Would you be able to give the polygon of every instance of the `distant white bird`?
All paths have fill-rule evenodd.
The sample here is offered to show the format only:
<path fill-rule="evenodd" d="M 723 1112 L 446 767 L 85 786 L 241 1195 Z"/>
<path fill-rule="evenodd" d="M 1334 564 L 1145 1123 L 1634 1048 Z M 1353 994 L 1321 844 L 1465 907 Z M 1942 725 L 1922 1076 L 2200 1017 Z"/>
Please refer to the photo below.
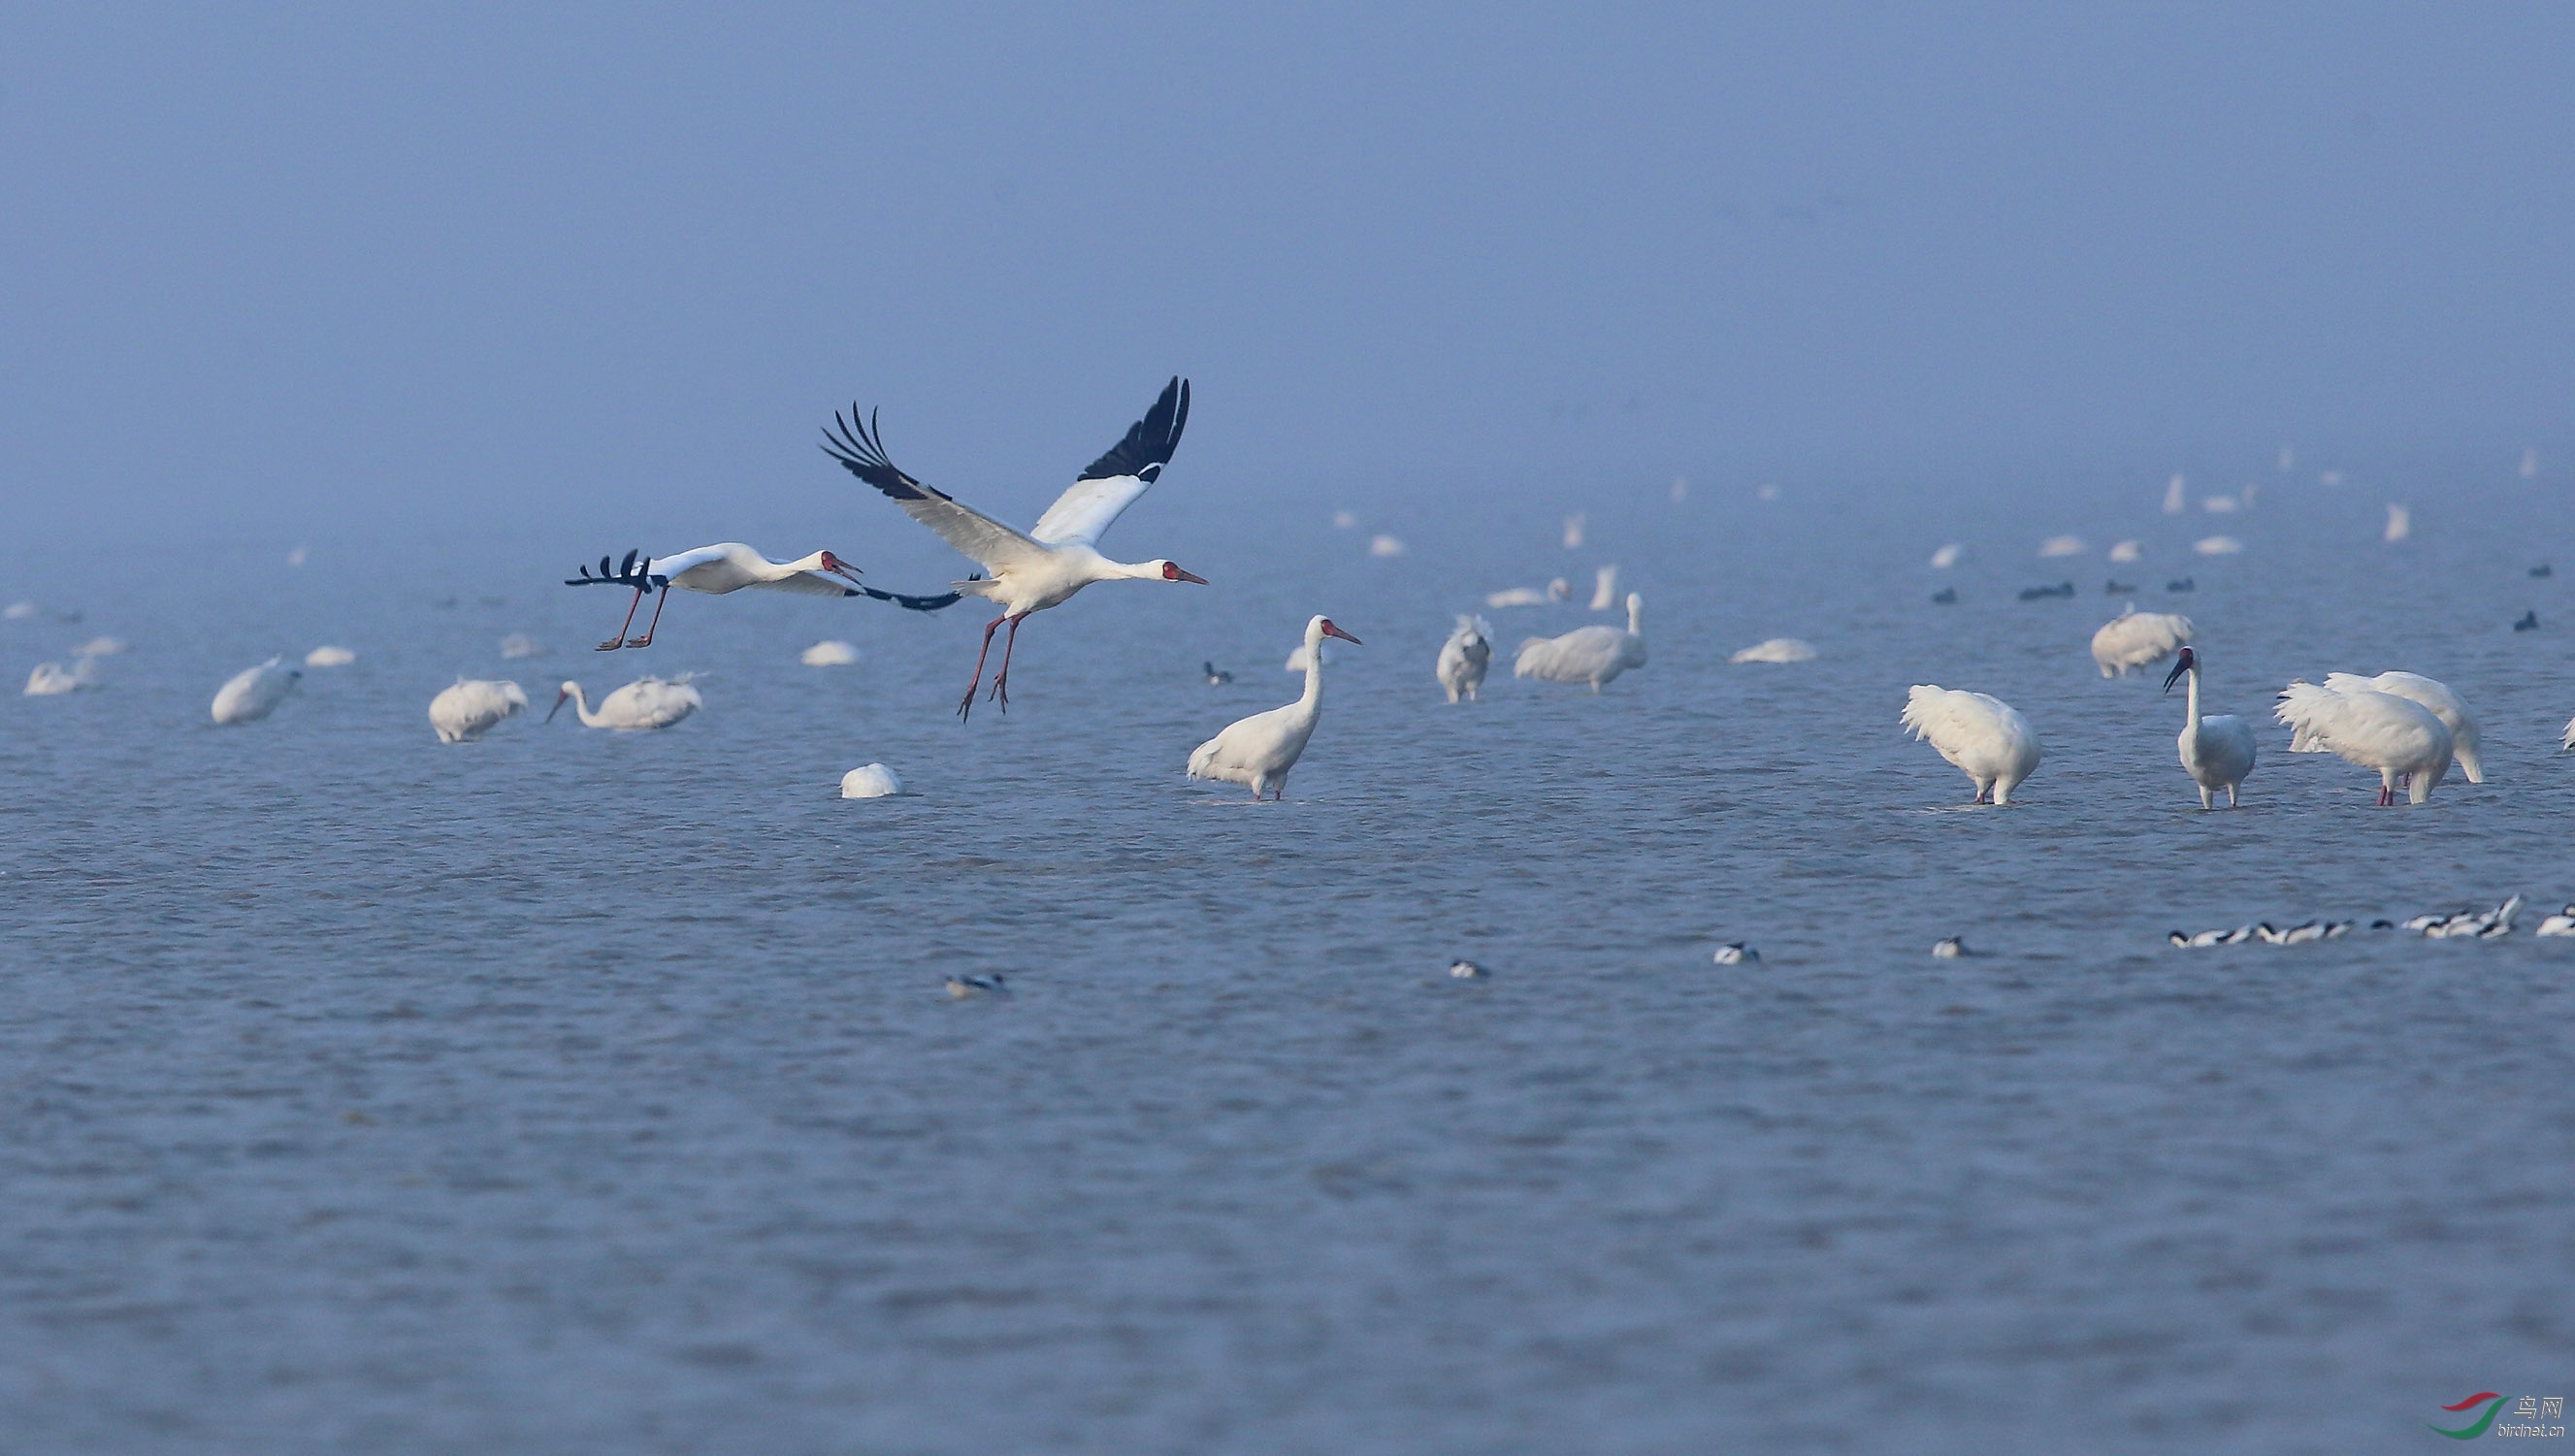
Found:
<path fill-rule="evenodd" d="M 585 727 L 634 731 L 664 728 L 679 723 L 704 706 L 702 697 L 686 675 L 673 681 L 647 677 L 609 693 L 594 714 L 579 684 L 567 681 L 560 686 L 558 698 L 546 720 L 549 724 L 567 699 L 576 705 L 577 715 Z"/>
<path fill-rule="evenodd" d="M 1758 951 L 1744 942 L 1726 942 L 1715 947 L 1712 956 L 1713 963 L 1722 965 L 1758 962 L 1761 958 Z"/>
<path fill-rule="evenodd" d="M 1970 954 L 1961 937 L 1952 936 L 1936 940 L 1931 953 L 1937 958 L 1956 958 Z"/>
<path fill-rule="evenodd" d="M 542 654 L 545 650 L 541 645 L 527 635 L 514 633 L 504 638 L 500 644 L 500 655 L 506 660 L 524 659 Z"/>
<path fill-rule="evenodd" d="M 1643 667 L 1647 662 L 1645 641 L 1641 632 L 1641 596 L 1632 592 L 1626 597 L 1627 625 L 1625 631 L 1598 625 L 1583 627 L 1554 638 L 1532 638 L 1521 642 L 1514 659 L 1514 676 L 1565 684 L 1588 684 L 1593 693 L 1628 670 Z"/>
<path fill-rule="evenodd" d="M 2535 935 L 2552 937 L 2575 936 L 2575 903 L 2569 903 L 2563 910 L 2545 917 L 2535 931 Z"/>
<path fill-rule="evenodd" d="M 59 696 L 97 687 L 98 681 L 93 659 L 85 657 L 76 658 L 73 670 L 67 671 L 58 664 L 49 662 L 38 665 L 31 673 L 24 690 L 24 697 Z"/>
<path fill-rule="evenodd" d="M 22 601 L 10 604 L 6 609 L 0 609 L 0 619 L 15 621 L 30 619 L 36 616 L 40 609 L 32 602 Z"/>
<path fill-rule="evenodd" d="M 824 447 L 843 467 L 899 504 L 905 513 L 986 569 L 990 579 L 953 583 L 954 590 L 992 600 L 1002 613 L 986 628 L 975 675 L 960 705 L 961 718 L 970 715 L 993 633 L 1007 622 L 1011 629 L 990 696 L 1007 711 L 1007 676 L 1019 624 L 1034 613 L 1063 604 L 1092 583 L 1121 580 L 1207 584 L 1166 559 L 1133 564 L 1114 562 L 1094 549 L 1099 538 L 1157 482 L 1185 430 L 1189 409 L 1189 384 L 1176 376 L 1145 417 L 1134 424 L 1120 443 L 1090 465 L 1026 535 L 915 480 L 892 464 L 874 422 L 834 419 L 840 433 Z"/>
<path fill-rule="evenodd" d="M 2388 543 L 2402 542 L 2410 537 L 2410 511 L 2405 506 L 2389 503 L 2386 508 L 2387 515 L 2383 533 L 2383 540 Z"/>
<path fill-rule="evenodd" d="M 219 725 L 245 724 L 267 718 L 296 687 L 302 675 L 301 670 L 283 667 L 281 658 L 273 658 L 264 664 L 245 670 L 228 681 L 219 691 L 211 707 L 212 720 Z"/>
<path fill-rule="evenodd" d="M 859 651 L 850 643 L 838 640 L 825 640 L 807 648 L 800 656 L 800 663 L 810 667 L 854 666 L 860 659 Z"/>
<path fill-rule="evenodd" d="M 2233 537 L 2220 535 L 2205 538 L 2194 543 L 2192 549 L 2194 553 L 2203 556 L 2221 556 L 2239 554 L 2245 549 L 2243 543 Z"/>
<path fill-rule="evenodd" d="M 1308 622 L 1304 647 L 1308 662 L 1304 692 L 1294 703 L 1238 721 L 1193 751 L 1188 764 L 1188 777 L 1236 782 L 1254 787 L 1256 799 L 1273 789 L 1283 801 L 1286 776 L 1300 757 L 1320 717 L 1322 676 L 1320 644 L 1328 636 L 1356 644 L 1360 642 L 1318 614 Z"/>
<path fill-rule="evenodd" d="M 2080 537 L 2065 535 L 2051 538 L 2041 544 L 2038 555 L 2043 558 L 2058 558 L 2079 555 L 2086 551 L 2086 545 Z"/>
<path fill-rule="evenodd" d="M 2167 694 L 2176 679 L 2188 677 L 2185 725 L 2178 738 L 2179 760 L 2196 783 L 2204 811 L 2213 806 L 2213 794 L 2220 786 L 2226 790 L 2231 808 L 2237 805 L 2240 783 L 2255 766 L 2256 746 L 2252 728 L 2241 717 L 2230 715 L 2201 717 L 2200 658 L 2191 646 L 2182 646 L 2175 665 L 2163 683 Z"/>
<path fill-rule="evenodd" d="M 1380 558 L 1389 558 L 1404 555 L 1406 550 L 1404 544 L 1397 538 L 1388 534 L 1379 534 L 1372 537 L 1369 544 L 1369 551 L 1372 556 Z"/>
<path fill-rule="evenodd" d="M 2196 634 L 2190 619 L 2176 614 L 2139 613 L 2131 602 L 2123 606 L 2122 614 L 2099 628 L 2091 639 L 2091 653 L 2103 678 L 2120 677 L 2170 656 Z"/>
<path fill-rule="evenodd" d="M 434 697 L 427 715 L 441 742 L 456 743 L 478 740 L 486 730 L 530 708 L 530 702 L 516 682 L 461 679 Z"/>
<path fill-rule="evenodd" d="M 2231 514 L 2237 511 L 2240 503 L 2235 497 L 2222 495 L 2211 495 L 2202 500 L 2202 510 L 2209 514 Z"/>
<path fill-rule="evenodd" d="M 903 785 L 898 775 L 881 762 L 872 762 L 848 771 L 841 782 L 841 796 L 846 799 L 890 796 L 902 793 Z"/>
<path fill-rule="evenodd" d="M 1318 660 L 1328 665 L 1331 655 L 1327 647 L 1318 647 L 1310 650 L 1306 645 L 1301 644 L 1292 650 L 1283 663 L 1283 671 L 1293 674 L 1303 674 L 1307 669 L 1309 662 Z"/>
<path fill-rule="evenodd" d="M 304 657 L 304 666 L 311 668 L 332 668 L 348 666 L 355 663 L 357 656 L 350 650 L 341 647 L 325 645 L 314 649 Z"/>
<path fill-rule="evenodd" d="M 1561 577 L 1551 580 L 1545 589 L 1519 588 L 1507 589 L 1487 594 L 1484 604 L 1489 608 L 1505 608 L 1539 606 L 1566 601 L 1570 595 L 1570 584 Z"/>
<path fill-rule="evenodd" d="M 1595 589 L 1587 609 L 1593 612 L 1611 611 L 1617 604 L 1616 588 L 1618 569 L 1615 563 L 1599 567 L 1595 574 Z"/>
<path fill-rule="evenodd" d="M 1930 558 L 1929 566 L 1937 570 L 1946 570 L 1955 566 L 1963 550 L 1959 544 L 1951 543 L 1939 547 Z"/>
<path fill-rule="evenodd" d="M 1942 689 L 1935 685 L 1913 685 L 1899 721 L 1918 740 L 1926 740 L 1948 761 L 1970 777 L 1977 791 L 1972 801 L 2008 804 L 2010 790 L 2024 780 L 2041 761 L 2042 750 L 2037 736 L 2021 714 L 1997 699 L 1978 693 Z"/>
<path fill-rule="evenodd" d="M 1819 655 L 1810 644 L 1791 638 L 1775 638 L 1736 652 L 1727 660 L 1733 664 L 1788 664 L 1812 661 Z"/>
<path fill-rule="evenodd" d="M 1440 650 L 1436 663 L 1436 678 L 1452 705 L 1462 697 L 1474 702 L 1480 685 L 1486 676 L 1491 654 L 1490 627 L 1481 617 L 1461 616 L 1456 617 L 1456 626 Z"/>
<path fill-rule="evenodd" d="M 2382 781 L 2378 805 L 2391 805 L 2400 778 L 2406 779 L 2410 803 L 2422 803 L 2446 771 L 2455 751 L 2450 731 L 2431 711 L 2404 698 L 2377 691 L 2342 692 L 2296 680 L 2280 694 L 2275 719 L 2292 729 L 2291 751 L 2333 753 L 2354 764 L 2378 770 Z"/>
<path fill-rule="evenodd" d="M 122 640 L 109 636 L 98 636 L 71 650 L 73 657 L 86 659 L 119 655 L 125 651 L 126 645 Z"/>
<path fill-rule="evenodd" d="M 2388 694 L 2416 703 L 2433 713 L 2451 732 L 2454 760 L 2471 784 L 2481 784 L 2480 731 L 2475 719 L 2458 695 L 2442 683 L 2412 673 L 2391 671 L 2372 677 L 2338 673 L 2328 675 L 2323 686 L 2338 693 L 2369 691 Z"/>
<path fill-rule="evenodd" d="M 1488 978 L 1490 973 L 1485 967 L 1469 959 L 1459 958 L 1451 962 L 1447 969 L 1447 974 L 1452 978 L 1465 979 Z"/>
<path fill-rule="evenodd" d="M 2185 480 L 2182 475 L 2174 474 L 2168 481 L 2162 504 L 2162 512 L 2167 515 L 2180 515 L 2186 510 Z"/>
<path fill-rule="evenodd" d="M 2136 540 L 2123 540 L 2113 545 L 2108 554 L 2108 560 L 2115 563 L 2133 563 L 2141 558 L 2141 546 Z"/>
<path fill-rule="evenodd" d="M 1564 518 L 1561 540 L 1564 550 L 1575 550 L 1581 548 L 1585 540 L 1586 514 L 1576 513 Z"/>
<path fill-rule="evenodd" d="M 603 557 L 596 577 L 586 565 L 569 586 L 609 585 L 631 587 L 635 592 L 618 634 L 598 645 L 597 651 L 650 647 L 671 588 L 706 595 L 726 595 L 748 588 L 839 598 L 871 596 L 923 611 L 934 611 L 954 603 L 958 598 L 906 598 L 862 586 L 856 569 L 827 550 L 790 562 L 776 562 L 742 543 L 720 543 L 664 557 L 645 558 L 631 551 L 621 567 L 612 572 L 609 558 Z M 643 635 L 630 640 L 623 637 L 646 593 L 658 593 L 656 610 Z"/>

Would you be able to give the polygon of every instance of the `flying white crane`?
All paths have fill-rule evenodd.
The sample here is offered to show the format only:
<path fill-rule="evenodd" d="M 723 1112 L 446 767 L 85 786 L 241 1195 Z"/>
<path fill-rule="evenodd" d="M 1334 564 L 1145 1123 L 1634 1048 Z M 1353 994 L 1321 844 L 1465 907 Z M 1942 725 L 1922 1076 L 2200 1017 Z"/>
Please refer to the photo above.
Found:
<path fill-rule="evenodd" d="M 1899 723 L 1920 740 L 1928 740 L 1941 756 L 1969 776 L 1977 791 L 1972 801 L 2008 804 L 2010 791 L 2032 773 L 2042 757 L 2040 742 L 2025 719 L 2013 708 L 1988 695 L 1939 688 L 1936 684 L 1911 686 Z"/>
<path fill-rule="evenodd" d="M 479 739 L 485 731 L 510 718 L 529 709 L 530 702 L 518 684 L 507 681 L 461 679 L 435 696 L 429 707 L 428 718 L 441 742 L 458 743 Z"/>
<path fill-rule="evenodd" d="M 2471 784 L 2483 783 L 2479 751 L 2480 737 L 2478 725 L 2464 702 L 2444 684 L 2412 673 L 2391 670 L 2373 678 L 2350 674 L 2328 674 L 2324 686 L 2336 692 L 2372 691 L 2392 695 L 2420 705 L 2437 716 L 2451 732 L 2454 760 Z"/>
<path fill-rule="evenodd" d="M 2091 653 L 2103 678 L 2121 677 L 2171 655 L 2196 634 L 2190 619 L 2176 614 L 2138 613 L 2133 603 L 2127 603 L 2121 615 L 2098 629 L 2091 640 Z"/>
<path fill-rule="evenodd" d="M 1007 622 L 1012 630 L 989 695 L 1007 712 L 1007 676 L 1019 624 L 1030 614 L 1060 605 L 1094 582 L 1148 580 L 1206 585 L 1206 581 L 1164 558 L 1137 564 L 1113 562 L 1094 549 L 1098 540 L 1155 482 L 1171 459 L 1187 423 L 1190 395 L 1187 381 L 1175 376 L 1152 408 L 1115 447 L 1092 463 L 1028 533 L 1024 534 L 917 481 L 891 463 L 874 416 L 861 422 L 855 404 L 846 422 L 836 414 L 837 439 L 828 432 L 824 450 L 855 475 L 898 503 L 907 514 L 984 568 L 988 578 L 952 584 L 957 592 L 985 597 L 1002 610 L 985 631 L 974 678 L 960 705 L 960 718 L 970 717 L 993 632 Z"/>
<path fill-rule="evenodd" d="M 649 676 L 609 693 L 594 714 L 577 682 L 562 683 L 558 697 L 546 720 L 549 724 L 567 699 L 575 703 L 579 719 L 586 727 L 631 731 L 665 728 L 680 722 L 704 706 L 702 697 L 685 676 L 670 681 Z"/>
<path fill-rule="evenodd" d="M 1531 638 L 1521 643 L 1514 658 L 1514 676 L 1568 684 L 1588 684 L 1594 694 L 1625 671 L 1646 665 L 1646 647 L 1641 632 L 1641 595 L 1630 592 L 1625 601 L 1628 623 L 1624 631 L 1605 626 L 1586 626 L 1554 638 Z"/>
<path fill-rule="evenodd" d="M 2256 746 L 2252 728 L 2240 716 L 2200 716 L 2201 669 L 2198 656 L 2191 646 L 2180 647 L 2177 660 L 2163 684 L 2167 694 L 2176 680 L 2187 676 L 2186 721 L 2177 741 L 2180 761 L 2197 785 L 2204 811 L 2212 807 L 2214 791 L 2222 786 L 2228 794 L 2230 808 L 2237 806 L 2240 783 L 2255 766 Z"/>
<path fill-rule="evenodd" d="M 2400 777 L 2406 781 L 2410 803 L 2422 803 L 2446 771 L 2455 752 L 2451 733 L 2438 717 L 2421 705 L 2389 693 L 2365 690 L 2343 691 L 2295 680 L 2280 694 L 2275 719 L 2292 729 L 2291 751 L 2329 751 L 2357 765 L 2378 770 L 2383 784 L 2376 803 L 2391 806 Z"/>
<path fill-rule="evenodd" d="M 295 688 L 302 675 L 301 670 L 283 667 L 281 658 L 274 657 L 263 664 L 246 670 L 226 681 L 211 705 L 212 720 L 219 725 L 235 725 L 259 721 L 269 716 Z"/>
<path fill-rule="evenodd" d="M 1481 618 L 1460 615 L 1456 619 L 1456 627 L 1439 652 L 1436 663 L 1436 677 L 1450 704 L 1458 703 L 1461 695 L 1468 701 L 1475 701 L 1478 690 L 1487 673 L 1491 652 L 1489 625 Z"/>
<path fill-rule="evenodd" d="M 586 564 L 577 578 L 564 580 L 567 586 L 610 585 L 632 587 L 634 595 L 618 634 L 598 645 L 597 651 L 650 647 L 671 588 L 707 595 L 725 595 L 748 588 L 836 598 L 863 596 L 894 602 L 913 611 L 935 611 L 955 603 L 959 597 L 909 597 L 863 586 L 858 580 L 859 570 L 827 550 L 790 562 L 776 562 L 742 543 L 721 543 L 665 557 L 647 558 L 632 550 L 614 571 L 609 557 L 602 557 L 596 576 Z M 658 592 L 656 611 L 642 637 L 623 638 L 644 595 Z"/>
<path fill-rule="evenodd" d="M 1358 640 L 1319 615 L 1309 621 L 1305 634 L 1307 667 L 1304 691 L 1294 703 L 1237 721 L 1191 753 L 1188 777 L 1236 782 L 1254 787 L 1256 800 L 1272 789 L 1283 800 L 1286 776 L 1300 757 L 1319 719 L 1323 667 L 1319 647 L 1325 636 L 1359 644 Z"/>

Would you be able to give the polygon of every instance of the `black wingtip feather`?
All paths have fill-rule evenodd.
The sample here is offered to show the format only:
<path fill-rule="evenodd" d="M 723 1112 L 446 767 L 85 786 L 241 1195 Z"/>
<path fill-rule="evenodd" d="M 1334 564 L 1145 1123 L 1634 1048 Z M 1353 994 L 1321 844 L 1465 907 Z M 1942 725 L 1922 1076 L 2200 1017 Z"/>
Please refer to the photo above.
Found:
<path fill-rule="evenodd" d="M 1081 473 L 1084 480 L 1136 476 L 1150 482 L 1157 480 L 1161 468 L 1171 460 L 1187 423 L 1190 394 L 1189 382 L 1176 374 L 1146 416 L 1134 424 L 1123 440 Z"/>
<path fill-rule="evenodd" d="M 836 410 L 822 448 L 843 467 L 890 498 L 900 501 L 929 499 L 937 495 L 893 465 L 882 444 L 882 433 L 873 414 L 864 420 L 855 402 L 846 421 Z"/>

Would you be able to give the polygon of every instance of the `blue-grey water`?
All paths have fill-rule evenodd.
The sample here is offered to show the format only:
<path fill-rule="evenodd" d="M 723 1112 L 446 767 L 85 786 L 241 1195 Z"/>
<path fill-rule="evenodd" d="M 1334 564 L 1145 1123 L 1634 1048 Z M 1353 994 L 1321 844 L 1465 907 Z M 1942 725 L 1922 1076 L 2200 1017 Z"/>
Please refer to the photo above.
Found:
<path fill-rule="evenodd" d="M 418 544 L 241 542 L 241 580 L 20 553 L 3 596 L 45 611 L 0 625 L 8 679 L 100 632 L 129 640 L 94 693 L 0 704 L 0 1447 L 13 1451 L 1563 1452 L 2411 1449 L 2442 1405 L 2479 1390 L 2560 1392 L 2575 1342 L 2574 944 L 2527 933 L 2574 885 L 2575 765 L 2553 751 L 2575 700 L 2575 553 L 2535 580 L 2574 516 L 2561 492 L 2430 475 L 2371 487 L 2281 477 L 2248 514 L 2160 516 L 2160 479 L 1941 502 L 1853 490 L 1589 490 L 1590 543 L 1563 551 L 1552 508 L 1380 507 L 1353 530 L 1175 475 L 1107 543 L 1180 560 L 1214 587 L 1102 586 L 1022 632 L 1012 712 L 953 718 L 982 618 L 791 598 L 677 599 L 650 652 L 593 655 L 619 604 L 552 579 L 624 539 L 510 537 L 400 565 Z M 2258 716 L 2289 677 L 2404 667 L 2449 681 L 2482 716 L 2488 781 L 2380 811 L 2370 773 L 2287 746 L 2268 721 L 2241 811 L 2203 814 L 2173 757 L 2181 695 L 2097 676 L 2086 651 L 2111 573 L 2197 620 L 2212 710 Z M 1478 705 L 1446 707 L 1429 674 L 1450 617 L 1495 588 L 1575 577 L 1572 606 L 1490 614 L 1501 642 L 1568 629 L 1601 561 L 1644 595 L 1651 664 L 1594 696 L 1495 677 Z M 464 747 L 434 741 L 425 706 L 458 673 L 605 689 L 645 671 L 702 671 L 706 711 L 669 732 L 625 736 L 527 716 Z M 1314 611 L 1366 640 L 1331 659 L 1322 725 L 1282 805 L 1181 775 L 1191 745 L 1296 689 L 1280 664 Z M 2029 717 L 2048 756 L 2010 808 L 1966 808 L 1967 781 L 1894 724 L 1915 682 L 1995 693 Z M 2172 950 L 2166 929 L 2485 905 L 2517 890 L 2535 903 L 2515 938 Z M 819 489 L 814 516 L 727 529 L 783 555 L 829 545 L 904 588 L 952 568 L 882 501 Z M 215 728 L 206 704 L 238 668 L 327 642 L 357 651 L 261 725 Z M 839 775 L 874 759 L 904 775 L 906 797 L 841 801 Z M 1781 634 L 1816 644 L 1812 664 L 1730 667 L 1732 650 Z M 804 669 L 798 650 L 831 636 L 862 647 L 856 668 Z M 952 1000 L 946 976 L 997 971 L 1016 993 Z M 2385 499 L 2414 505 L 2413 541 L 2378 541 Z M 2023 604 L 2015 589 L 2064 577 L 2079 598 Z M 1758 965 L 1711 965 L 1726 939 L 1754 942 Z M 2199 559 L 2187 544 L 2222 531 L 2247 550 Z M 510 631 L 552 652 L 505 664 Z M 2090 554 L 2036 561 L 2058 531 Z"/>

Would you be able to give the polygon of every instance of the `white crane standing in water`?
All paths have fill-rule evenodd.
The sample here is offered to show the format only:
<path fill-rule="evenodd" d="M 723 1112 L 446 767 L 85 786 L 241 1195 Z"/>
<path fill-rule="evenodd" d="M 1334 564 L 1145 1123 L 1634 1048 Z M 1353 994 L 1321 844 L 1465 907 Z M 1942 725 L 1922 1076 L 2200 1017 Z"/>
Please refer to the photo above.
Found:
<path fill-rule="evenodd" d="M 1456 617 L 1456 627 L 1441 648 L 1436 664 L 1436 677 L 1451 705 L 1460 702 L 1461 693 L 1466 701 L 1475 701 L 1478 688 L 1487 675 L 1491 651 L 1489 627 L 1481 617 L 1462 616 Z"/>
<path fill-rule="evenodd" d="M 609 693 L 594 714 L 579 684 L 567 681 L 560 686 L 558 699 L 545 720 L 550 723 L 566 701 L 575 703 L 578 718 L 586 727 L 628 731 L 660 729 L 679 723 L 704 706 L 703 699 L 686 676 L 671 681 L 648 677 Z"/>
<path fill-rule="evenodd" d="M 2197 785 L 2203 811 L 2212 807 L 2214 791 L 2223 786 L 2231 808 L 2237 806 L 2240 783 L 2254 768 L 2257 747 L 2251 727 L 2237 715 L 2201 717 L 2201 678 L 2199 657 L 2192 646 L 2180 647 L 2175 665 L 2163 683 L 2167 694 L 2176 680 L 2187 677 L 2186 719 L 2177 742 L 2180 761 Z"/>
<path fill-rule="evenodd" d="M 1977 789 L 1973 802 L 2008 804 L 2010 791 L 2034 771 L 2042 756 L 2039 740 L 2025 719 L 2008 705 L 1987 695 L 1918 684 L 1911 688 L 1899 722 L 1920 740 L 1926 740 L 1948 761 L 1968 775 Z"/>
<path fill-rule="evenodd" d="M 2341 691 L 2295 680 L 2280 694 L 2275 719 L 2292 729 L 2291 751 L 2333 753 L 2349 762 L 2379 771 L 2382 784 L 2376 803 L 2391 806 L 2400 780 L 2407 786 L 2409 803 L 2422 804 L 2453 761 L 2454 745 L 2449 729 L 2429 708 L 2389 693 L 2360 689 Z"/>
<path fill-rule="evenodd" d="M 1625 631 L 1597 625 L 1580 628 L 1554 638 L 1531 638 L 1521 643 L 1514 658 L 1514 676 L 1566 684 L 1588 684 L 1594 694 L 1625 671 L 1646 665 L 1646 647 L 1641 631 L 1641 595 L 1629 593 L 1625 602 L 1628 622 Z"/>
<path fill-rule="evenodd" d="M 1319 720 L 1323 666 L 1320 644 L 1328 636 L 1359 645 L 1359 641 L 1320 615 L 1311 618 L 1305 632 L 1305 685 L 1302 695 L 1294 703 L 1240 720 L 1200 746 L 1192 754 L 1187 768 L 1190 778 L 1237 782 L 1254 788 L 1256 800 L 1272 789 L 1284 801 L 1285 778 L 1300 757 Z"/>

